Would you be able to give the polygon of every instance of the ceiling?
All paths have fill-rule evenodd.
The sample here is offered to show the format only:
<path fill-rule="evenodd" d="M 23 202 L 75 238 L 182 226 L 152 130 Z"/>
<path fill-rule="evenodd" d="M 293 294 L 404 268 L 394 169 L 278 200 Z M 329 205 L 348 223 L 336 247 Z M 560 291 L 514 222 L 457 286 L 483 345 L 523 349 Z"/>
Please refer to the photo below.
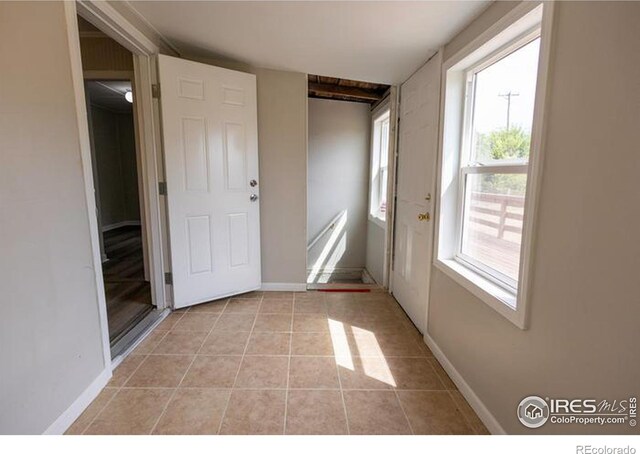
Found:
<path fill-rule="evenodd" d="M 247 1 L 225 2 L 213 1 L 201 2 L 179 1 L 130 1 L 131 6 L 166 38 L 180 54 L 195 57 L 211 57 L 231 59 L 259 67 L 286 70 L 380 83 L 399 83 L 404 81 L 443 45 L 462 29 L 488 5 L 489 1 Z"/>
<path fill-rule="evenodd" d="M 87 81 L 87 91 L 91 104 L 99 106 L 118 113 L 128 113 L 132 112 L 132 104 L 127 101 L 124 96 L 127 91 L 131 91 L 131 81 Z"/>

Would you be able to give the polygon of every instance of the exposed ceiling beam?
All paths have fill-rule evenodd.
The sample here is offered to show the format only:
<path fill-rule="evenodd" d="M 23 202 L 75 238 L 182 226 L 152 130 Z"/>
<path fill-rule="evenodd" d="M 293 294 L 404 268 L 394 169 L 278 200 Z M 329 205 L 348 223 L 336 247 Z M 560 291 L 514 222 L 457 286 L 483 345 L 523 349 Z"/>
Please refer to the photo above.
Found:
<path fill-rule="evenodd" d="M 377 101 L 383 97 L 383 93 L 362 89 L 357 87 L 343 86 L 329 84 L 325 84 L 313 82 L 309 82 L 308 87 L 310 96 L 325 97 L 330 98 L 336 96 L 350 98 L 370 103 Z"/>

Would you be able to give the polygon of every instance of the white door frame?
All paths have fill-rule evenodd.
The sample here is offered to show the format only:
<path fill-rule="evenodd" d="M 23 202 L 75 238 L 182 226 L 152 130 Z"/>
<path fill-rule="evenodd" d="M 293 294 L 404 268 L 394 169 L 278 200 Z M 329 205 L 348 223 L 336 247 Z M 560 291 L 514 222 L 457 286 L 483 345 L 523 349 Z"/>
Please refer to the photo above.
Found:
<path fill-rule="evenodd" d="M 102 274 L 99 233 L 95 213 L 96 207 L 84 84 L 77 18 L 77 13 L 133 53 L 134 69 L 133 87 L 137 97 L 135 117 L 139 129 L 140 161 L 142 187 L 140 193 L 144 210 L 142 214 L 147 221 L 145 226 L 149 259 L 152 299 L 159 311 L 167 307 L 167 294 L 164 283 L 163 241 L 162 202 L 158 190 L 162 166 L 155 113 L 156 109 L 152 94 L 152 88 L 156 75 L 155 57 L 160 49 L 107 2 L 88 0 L 77 0 L 77 2 L 64 2 L 67 32 L 71 61 L 71 68 L 78 121 L 80 148 L 90 229 L 100 322 L 102 332 L 105 367 L 111 365 L 111 358 L 104 285 Z"/>
<path fill-rule="evenodd" d="M 386 218 L 383 278 L 383 287 L 388 289 L 390 295 L 393 291 L 393 262 L 395 242 L 395 204 L 397 184 L 396 185 L 397 171 L 398 140 L 399 134 L 399 86 L 393 85 L 390 89 L 389 96 L 390 118 L 390 133 L 388 161 L 387 207 L 387 218 Z"/>
<path fill-rule="evenodd" d="M 388 259 L 385 264 L 385 271 L 388 276 L 388 293 L 393 294 L 394 285 L 393 278 L 395 239 L 395 204 L 397 189 L 397 159 L 399 150 L 400 124 L 400 105 L 402 101 L 400 94 L 400 89 L 403 83 L 410 79 L 413 75 L 412 73 L 404 82 L 394 87 L 396 90 L 392 99 L 392 104 L 395 108 L 395 114 L 393 154 L 392 160 L 393 164 L 393 181 L 389 180 L 388 199 L 393 204 L 390 208 L 387 229 L 387 249 Z M 428 240 L 432 242 L 431 254 L 428 258 L 428 273 L 425 277 L 429 283 L 425 308 L 424 331 L 423 335 L 427 336 L 428 326 L 432 268 L 434 262 L 435 228 Z M 438 210 L 436 205 L 437 175 L 438 163 L 437 158 L 432 173 L 431 195 L 432 199 L 431 222 L 435 223 Z M 438 124 L 436 128 L 438 136 L 437 149 L 439 149 L 441 137 L 440 133 L 443 103 L 443 80 L 441 76 L 438 85 L 439 94 L 438 99 Z M 416 72 L 434 58 L 442 68 L 444 47 L 440 47 L 437 52 L 428 59 Z M 391 165 L 391 154 L 390 156 L 390 167 Z"/>
<path fill-rule="evenodd" d="M 136 170 L 137 178 L 136 182 L 138 194 L 141 195 L 145 184 L 142 178 L 143 170 L 143 159 L 142 152 L 143 148 L 140 131 L 141 126 L 139 122 L 140 118 L 139 112 L 138 100 L 134 93 L 133 107 L 134 137 L 135 142 Z M 139 201 L 140 223 L 142 227 L 142 244 L 144 271 L 144 280 L 150 280 L 151 275 L 150 256 L 147 225 L 148 221 L 146 217 L 147 213 L 145 209 L 145 199 L 139 196 Z M 84 73 L 85 88 L 87 81 L 98 80 L 98 81 L 109 80 L 127 80 L 131 82 L 132 90 L 137 89 L 134 85 L 135 71 L 121 71 L 117 70 L 109 71 L 99 71 L 85 70 Z M 101 221 L 99 189 L 100 183 L 95 185 L 98 223 L 98 230 L 100 234 L 101 255 L 103 262 L 107 259 L 104 248 L 103 227 Z M 95 146 L 92 128 L 92 111 L 88 108 L 87 114 L 90 126 L 89 131 L 92 144 L 92 163 L 96 163 L 95 156 Z M 97 169 L 93 166 L 94 184 L 97 177 Z M 90 100 L 87 99 L 88 105 L 90 106 Z"/>

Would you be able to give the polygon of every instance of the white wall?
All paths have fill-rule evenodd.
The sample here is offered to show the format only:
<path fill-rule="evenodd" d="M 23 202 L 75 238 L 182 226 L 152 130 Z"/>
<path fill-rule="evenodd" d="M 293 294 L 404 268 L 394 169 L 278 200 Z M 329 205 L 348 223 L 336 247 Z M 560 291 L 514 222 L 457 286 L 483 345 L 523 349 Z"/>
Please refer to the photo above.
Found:
<path fill-rule="evenodd" d="M 306 280 L 306 223 L 307 201 L 306 191 L 307 167 L 307 81 L 306 74 L 262 69 L 256 69 L 257 83 L 260 190 L 262 271 L 263 283 L 305 284 Z"/>
<path fill-rule="evenodd" d="M 384 228 L 369 219 L 367 225 L 366 248 L 366 269 L 378 285 L 383 285 L 384 275 L 385 241 L 386 232 Z"/>
<path fill-rule="evenodd" d="M 92 250 L 80 152 L 79 136 L 63 2 L 0 2 L 0 100 L 0 279 L 2 315 L 0 319 L 0 433 L 43 433 L 105 369 Z"/>
<path fill-rule="evenodd" d="M 638 151 L 640 108 L 640 32 L 640 2 L 556 2 L 555 32 L 550 73 L 544 170 L 540 196 L 530 308 L 530 329 L 523 332 L 435 268 L 432 279 L 428 333 L 506 431 L 512 433 L 638 433 L 627 425 L 612 426 L 546 425 L 534 431 L 525 429 L 515 418 L 518 402 L 527 395 L 567 398 L 625 399 L 638 393 L 640 366 L 638 359 L 640 308 L 640 243 L 634 237 L 640 226 L 640 155 Z M 451 55 L 510 7 L 497 1 L 469 28 L 445 48 L 445 55 Z"/>
<path fill-rule="evenodd" d="M 341 232 L 335 235 L 336 242 L 330 242 L 334 229 L 328 232 L 308 251 L 307 262 L 308 269 L 319 265 L 322 269 L 329 268 L 350 268 L 361 269 L 365 267 L 367 228 L 368 183 L 370 155 L 369 145 L 370 139 L 370 108 L 368 104 L 322 99 L 308 99 L 308 190 L 307 245 L 339 214 L 345 211 L 346 223 Z M 330 252 L 323 261 L 321 258 L 326 247 Z"/>

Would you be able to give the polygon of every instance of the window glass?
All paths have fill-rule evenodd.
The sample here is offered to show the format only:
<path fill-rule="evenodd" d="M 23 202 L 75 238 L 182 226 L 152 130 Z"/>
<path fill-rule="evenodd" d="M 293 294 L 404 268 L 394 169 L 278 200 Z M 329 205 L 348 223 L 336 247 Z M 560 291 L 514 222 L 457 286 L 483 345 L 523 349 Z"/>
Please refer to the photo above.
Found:
<path fill-rule="evenodd" d="M 466 176 L 467 199 L 465 204 L 464 221 L 462 235 L 462 254 L 504 275 L 514 281 L 518 281 L 520 246 L 522 234 L 526 180 L 526 174 L 488 174 L 470 174 Z"/>
<path fill-rule="evenodd" d="M 374 120 L 373 129 L 372 157 L 371 180 L 370 209 L 370 215 L 384 221 L 386 218 L 387 192 L 388 170 L 389 127 L 390 123 L 389 114 L 388 110 Z"/>
<path fill-rule="evenodd" d="M 461 167 L 464 190 L 459 246 L 459 258 L 510 288 L 517 289 L 527 178 L 527 170 L 531 141 L 531 132 L 534 108 L 539 47 L 539 37 L 525 44 L 499 60 L 471 71 L 467 109 L 471 109 L 470 131 L 465 132 L 470 139 L 469 161 Z"/>
<path fill-rule="evenodd" d="M 471 161 L 485 162 L 499 160 L 528 160 L 534 106 L 539 48 L 539 37 L 498 61 L 475 74 L 474 89 L 472 145 Z"/>

